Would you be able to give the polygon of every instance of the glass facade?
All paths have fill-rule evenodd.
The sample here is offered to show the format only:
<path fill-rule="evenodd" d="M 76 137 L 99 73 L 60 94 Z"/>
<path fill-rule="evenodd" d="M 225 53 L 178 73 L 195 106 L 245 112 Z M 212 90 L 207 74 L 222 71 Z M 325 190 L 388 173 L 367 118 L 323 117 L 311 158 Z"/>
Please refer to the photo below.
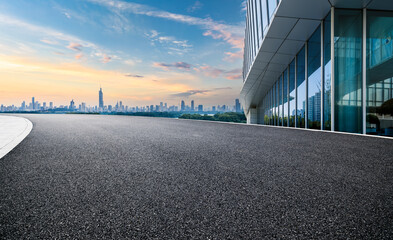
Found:
<path fill-rule="evenodd" d="M 393 51 L 393 12 L 373 11 L 367 11 L 367 55 L 366 53 L 367 70 L 366 87 L 367 85 L 366 100 L 366 133 L 368 134 L 388 136 L 393 136 Z"/>
<path fill-rule="evenodd" d="M 296 109 L 296 97 L 295 78 L 295 60 L 294 60 L 290 63 L 289 68 L 289 116 L 290 114 L 289 122 L 289 126 L 291 127 L 295 127 Z"/>
<path fill-rule="evenodd" d="M 283 76 L 283 126 L 288 126 L 288 90 L 288 70 L 285 70 Z"/>
<path fill-rule="evenodd" d="M 297 71 L 296 77 L 297 85 L 297 108 L 296 112 L 297 118 L 296 123 L 296 127 L 304 128 L 305 126 L 305 122 L 306 100 L 306 91 L 305 70 L 305 48 L 303 47 L 298 54 L 296 59 Z"/>
<path fill-rule="evenodd" d="M 264 111 L 264 124 L 302 128 L 316 129 L 387 136 L 393 137 L 393 12 L 367 10 L 341 9 L 334 8 L 334 12 L 330 12 L 315 30 L 281 74 L 277 74 L 277 79 L 261 101 Z M 259 22 L 255 30 L 258 35 L 257 47 L 262 43 L 266 32 L 259 33 L 258 29 L 268 29 L 279 1 L 271 0 L 261 0 L 255 4 L 250 4 L 251 7 L 255 6 L 263 14 L 255 15 Z M 245 44 L 256 44 L 249 41 Z M 245 61 L 248 55 L 245 51 Z"/>
<path fill-rule="evenodd" d="M 361 133 L 362 131 L 362 10 L 345 10 L 337 9 L 335 12 L 334 40 L 335 66 L 335 90 L 334 108 L 335 110 L 335 130 L 344 132 Z"/>
<path fill-rule="evenodd" d="M 246 25 L 244 45 L 244 51 L 243 74 L 243 81 L 245 80 L 250 69 L 258 53 L 260 47 L 263 41 L 264 35 L 270 23 L 274 13 L 278 5 L 281 0 L 247 0 L 247 12 Z"/>
<path fill-rule="evenodd" d="M 308 90 L 307 113 L 308 124 L 308 128 L 317 129 L 321 129 L 321 89 L 322 85 L 321 74 L 321 29 L 319 26 L 314 33 L 310 38 L 308 42 L 307 60 Z"/>
<path fill-rule="evenodd" d="M 273 16 L 275 10 L 277 6 L 277 0 L 267 0 L 268 6 L 269 15 L 269 19 L 271 19 Z"/>
<path fill-rule="evenodd" d="M 323 43 L 323 61 L 324 71 L 323 92 L 323 130 L 331 130 L 331 13 L 326 18 L 324 22 Z"/>

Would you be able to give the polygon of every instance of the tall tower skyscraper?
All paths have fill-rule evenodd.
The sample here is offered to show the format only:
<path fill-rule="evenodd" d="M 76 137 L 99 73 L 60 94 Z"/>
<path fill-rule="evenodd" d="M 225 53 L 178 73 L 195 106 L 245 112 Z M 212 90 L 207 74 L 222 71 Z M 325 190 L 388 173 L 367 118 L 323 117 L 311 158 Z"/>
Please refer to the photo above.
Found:
<path fill-rule="evenodd" d="M 104 107 L 103 94 L 102 88 L 100 88 L 99 95 L 99 107 L 102 111 Z"/>
<path fill-rule="evenodd" d="M 69 108 L 70 110 L 74 110 L 75 106 L 75 104 L 74 100 L 71 100 Z"/>
<path fill-rule="evenodd" d="M 194 100 L 191 100 L 191 111 L 194 111 L 195 110 L 194 105 Z"/>
<path fill-rule="evenodd" d="M 185 103 L 183 99 L 181 102 L 181 111 L 185 111 Z"/>
<path fill-rule="evenodd" d="M 241 112 L 241 107 L 239 99 L 236 99 L 235 102 L 235 111 L 237 112 Z"/>
<path fill-rule="evenodd" d="M 32 110 L 36 109 L 35 108 L 35 99 L 36 98 L 32 97 Z"/>

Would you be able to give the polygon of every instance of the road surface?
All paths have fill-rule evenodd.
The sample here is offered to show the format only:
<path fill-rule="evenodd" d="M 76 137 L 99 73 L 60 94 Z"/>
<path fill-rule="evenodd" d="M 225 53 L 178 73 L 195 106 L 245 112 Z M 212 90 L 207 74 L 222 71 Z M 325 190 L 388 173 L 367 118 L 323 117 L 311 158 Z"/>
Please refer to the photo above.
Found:
<path fill-rule="evenodd" d="M 0 239 L 295 239 L 366 239 L 393 239 L 393 140 L 340 134 L 185 120 L 120 116 L 78 115 L 22 115 L 34 124 L 33 130 L 27 138 L 0 161 Z"/>

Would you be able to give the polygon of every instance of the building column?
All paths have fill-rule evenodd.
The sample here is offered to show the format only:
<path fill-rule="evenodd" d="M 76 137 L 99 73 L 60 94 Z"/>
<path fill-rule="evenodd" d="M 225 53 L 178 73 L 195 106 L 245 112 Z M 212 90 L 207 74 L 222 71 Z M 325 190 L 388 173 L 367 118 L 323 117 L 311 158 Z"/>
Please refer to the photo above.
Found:
<path fill-rule="evenodd" d="M 366 103 L 367 91 L 367 83 L 366 85 L 367 77 L 367 48 L 367 11 L 365 7 L 363 10 L 363 21 L 362 52 L 362 133 L 366 135 L 366 113 L 367 109 L 366 107 L 367 101 Z"/>
<path fill-rule="evenodd" d="M 335 33 L 334 29 L 335 19 L 335 8 L 331 6 L 331 131 L 335 131 L 335 44 L 334 39 Z"/>
<path fill-rule="evenodd" d="M 249 110 L 246 116 L 247 118 L 247 124 L 257 124 L 258 118 L 258 112 L 257 108 L 249 108 Z"/>

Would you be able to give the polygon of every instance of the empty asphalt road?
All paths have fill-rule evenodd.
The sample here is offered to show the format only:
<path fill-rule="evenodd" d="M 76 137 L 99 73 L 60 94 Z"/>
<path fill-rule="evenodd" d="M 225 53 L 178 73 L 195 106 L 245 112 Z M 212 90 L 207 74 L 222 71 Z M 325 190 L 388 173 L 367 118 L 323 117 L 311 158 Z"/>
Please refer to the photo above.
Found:
<path fill-rule="evenodd" d="M 318 132 L 182 120 L 121 116 L 77 115 L 22 115 L 34 124 L 33 130 L 21 144 L 0 160 L 0 239 L 393 239 L 393 140 Z"/>

